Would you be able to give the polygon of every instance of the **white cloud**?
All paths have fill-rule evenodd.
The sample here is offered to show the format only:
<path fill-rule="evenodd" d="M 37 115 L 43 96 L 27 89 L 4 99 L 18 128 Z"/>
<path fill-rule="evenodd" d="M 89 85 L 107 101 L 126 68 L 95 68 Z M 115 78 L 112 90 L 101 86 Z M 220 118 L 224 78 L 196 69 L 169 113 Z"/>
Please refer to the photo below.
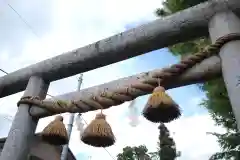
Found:
<path fill-rule="evenodd" d="M 37 38 L 32 32 L 7 5 L 0 4 L 0 23 L 1 21 L 0 32 L 4 35 L 1 41 L 6 43 L 0 45 L 0 68 L 10 72 L 70 50 L 77 48 L 125 30 L 125 26 L 136 22 L 138 23 L 155 19 L 153 12 L 157 7 L 161 6 L 161 0 L 152 0 L 151 2 L 144 0 L 133 0 L 129 1 L 123 0 L 71 0 L 67 1 L 63 0 L 54 0 L 50 2 L 46 0 L 38 1 L 23 0 L 21 1 L 10 0 L 11 5 L 26 19 L 38 35 Z M 205 132 L 214 131 L 220 129 L 215 127 L 209 117 L 205 115 L 195 115 L 195 116 L 182 118 L 169 124 L 170 130 L 175 132 L 174 138 L 176 139 L 178 149 L 182 151 L 184 160 L 190 160 L 199 158 L 203 155 L 208 155 L 219 149 L 215 139 L 206 135 Z M 120 106 L 113 107 L 105 111 L 108 120 L 112 127 L 117 139 L 116 145 L 107 149 L 112 155 L 116 155 L 125 145 L 135 145 L 146 144 L 150 151 L 154 151 L 156 147 L 158 135 L 157 125 L 150 123 L 144 119 L 140 118 L 140 125 L 135 128 L 130 127 L 127 118 L 123 118 L 127 108 L 128 102 Z M 137 71 L 138 65 L 134 60 L 130 60 L 85 73 L 83 87 L 84 88 L 99 84 L 133 74 Z M 83 152 L 92 155 L 92 159 L 111 159 L 105 151 L 84 145 L 80 140 L 79 134 L 74 126 L 70 146 L 74 153 Z M 77 77 L 73 76 L 68 78 L 51 83 L 49 93 L 55 95 L 76 90 Z M 1 99 L 0 103 L 1 113 L 13 116 L 17 111 L 16 102 L 21 98 L 22 92 Z M 37 131 L 41 131 L 53 117 L 48 117 L 40 120 Z M 83 115 L 84 119 L 89 122 L 94 117 L 96 112 L 90 112 Z M 64 114 L 65 119 L 64 122 L 68 123 L 68 114 Z M 6 132 L 0 132 L 6 135 Z"/>

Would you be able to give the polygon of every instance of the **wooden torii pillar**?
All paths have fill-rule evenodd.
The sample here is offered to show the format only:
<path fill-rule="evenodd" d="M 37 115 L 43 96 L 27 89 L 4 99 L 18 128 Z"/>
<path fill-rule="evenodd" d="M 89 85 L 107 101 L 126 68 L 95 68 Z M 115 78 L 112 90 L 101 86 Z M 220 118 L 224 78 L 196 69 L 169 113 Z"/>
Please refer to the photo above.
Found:
<path fill-rule="evenodd" d="M 14 118 L 13 122 L 3 149 L 1 155 L 1 160 L 27 160 L 27 155 L 28 155 L 31 144 L 31 140 L 34 136 L 35 132 L 38 122 L 38 118 L 33 118 L 33 117 L 29 115 L 29 109 L 32 107 L 27 105 L 23 104 L 21 105 L 20 105 L 16 114 Z M 48 90 L 49 84 L 49 83 L 44 81 L 41 77 L 33 76 L 29 79 L 29 80 L 24 96 L 38 96 L 42 99 L 45 99 Z"/>
<path fill-rule="evenodd" d="M 222 69 L 222 73 L 226 86 L 228 94 L 237 123 L 238 127 L 239 130 L 240 128 L 240 41 L 232 41 L 222 47 L 219 53 L 219 55 L 221 59 Z M 229 11 L 218 13 L 210 20 L 209 25 L 209 29 L 210 35 L 212 42 L 214 42 L 220 37 L 227 34 L 232 33 L 240 33 L 240 19 L 234 13 L 230 11 Z"/>

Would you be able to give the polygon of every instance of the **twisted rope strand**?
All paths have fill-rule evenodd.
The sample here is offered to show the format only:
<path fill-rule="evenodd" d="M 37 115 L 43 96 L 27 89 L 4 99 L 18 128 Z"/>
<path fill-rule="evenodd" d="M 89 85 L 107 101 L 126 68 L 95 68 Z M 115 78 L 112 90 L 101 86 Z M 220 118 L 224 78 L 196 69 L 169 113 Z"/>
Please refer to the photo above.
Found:
<path fill-rule="evenodd" d="M 161 82 L 169 80 L 169 78 L 175 77 L 181 75 L 185 71 L 190 68 L 191 68 L 198 63 L 211 56 L 218 53 L 223 45 L 231 41 L 240 40 L 240 33 L 233 33 L 224 36 L 216 40 L 215 44 L 211 44 L 202 51 L 190 56 L 185 59 L 181 60 L 178 64 L 173 65 L 168 68 L 164 68 L 160 71 L 155 73 L 149 77 L 142 80 L 137 83 L 122 87 L 116 89 L 112 91 L 104 91 L 98 95 L 91 97 L 87 99 L 82 99 L 82 98 L 77 101 L 70 101 L 62 103 L 58 101 L 57 102 L 53 101 L 45 101 L 41 100 L 37 97 L 22 97 L 18 103 L 18 107 L 21 103 L 35 105 L 42 108 L 46 109 L 54 114 L 57 114 L 66 112 L 70 112 L 74 113 L 78 112 L 80 113 L 92 110 L 103 109 L 109 108 L 109 107 L 121 104 L 127 101 L 130 101 L 134 99 L 139 96 L 152 92 L 155 87 L 158 86 L 159 79 Z"/>

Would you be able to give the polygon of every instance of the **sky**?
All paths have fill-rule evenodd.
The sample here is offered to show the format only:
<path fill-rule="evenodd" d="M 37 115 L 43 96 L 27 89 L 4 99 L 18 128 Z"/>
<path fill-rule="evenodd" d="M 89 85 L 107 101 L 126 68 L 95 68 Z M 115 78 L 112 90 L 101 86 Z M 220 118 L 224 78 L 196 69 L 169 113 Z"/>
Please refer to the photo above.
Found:
<path fill-rule="evenodd" d="M 19 1 L 15 0 L 4 0 L 0 2 L 0 68 L 10 72 L 29 65 L 60 54 L 64 52 L 78 48 L 132 28 L 156 19 L 154 12 L 156 8 L 161 7 L 162 0 L 152 0 L 151 3 L 146 0 L 133 0 L 129 1 L 123 0 L 54 0 L 50 1 L 46 0 L 23 0 Z M 196 85 L 191 85 L 168 90 L 167 92 L 181 107 L 183 114 L 178 120 L 166 124 L 170 131 L 172 136 L 176 142 L 177 148 L 183 154 L 178 160 L 204 160 L 220 149 L 216 141 L 215 137 L 206 134 L 206 132 L 224 132 L 222 128 L 215 126 L 213 121 L 205 109 L 198 105 L 205 96 Z M 101 148 L 94 148 L 83 144 L 80 140 L 80 135 L 75 124 L 71 135 L 70 148 L 78 160 L 83 160 L 88 159 L 97 160 L 101 159 L 108 160 L 112 160 L 126 145 L 135 146 L 145 144 L 150 151 L 155 151 L 157 146 L 158 134 L 158 125 L 145 120 L 141 115 L 141 111 L 145 104 L 149 95 L 137 98 L 136 105 L 138 109 L 139 119 L 139 124 L 135 127 L 129 126 L 128 108 L 129 102 L 113 107 L 104 111 L 107 116 L 107 120 L 111 125 L 116 138 L 116 144 L 105 149 Z M 133 58 L 84 73 L 82 88 L 86 88 L 108 82 L 135 74 L 163 67 L 178 62 L 178 58 L 171 55 L 167 48 L 164 48 Z M 16 104 L 24 92 L 22 92 L 0 99 L 0 137 L 7 136 L 11 124 L 12 118 L 15 114 L 17 110 Z M 48 93 L 53 96 L 73 91 L 77 89 L 77 80 L 79 75 L 56 81 L 51 83 Z M 38 133 L 55 117 L 49 117 L 41 119 L 37 128 Z M 89 123 L 99 111 L 94 111 L 83 114 L 83 119 Z M 64 116 L 64 124 L 68 124 L 69 115 L 67 112 Z M 5 73 L 0 73 L 1 77 Z"/>

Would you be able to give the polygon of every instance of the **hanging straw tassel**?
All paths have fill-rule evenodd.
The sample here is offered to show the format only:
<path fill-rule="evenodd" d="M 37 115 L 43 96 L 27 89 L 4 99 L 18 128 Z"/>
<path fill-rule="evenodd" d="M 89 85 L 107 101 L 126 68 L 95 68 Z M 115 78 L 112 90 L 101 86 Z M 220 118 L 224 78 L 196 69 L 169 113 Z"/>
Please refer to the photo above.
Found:
<path fill-rule="evenodd" d="M 69 140 L 67 132 L 65 126 L 63 122 L 63 117 L 61 116 L 57 116 L 56 118 L 45 127 L 42 133 L 42 139 L 50 144 L 55 145 L 62 145 L 67 144 L 68 140 Z"/>
<path fill-rule="evenodd" d="M 81 140 L 86 144 L 96 147 L 108 147 L 114 144 L 115 142 L 115 138 L 113 133 L 111 127 L 106 120 L 106 116 L 102 112 L 98 114 L 97 114 L 94 120 L 91 121 L 91 122 L 85 129 L 81 136 Z"/>
<path fill-rule="evenodd" d="M 181 114 L 179 106 L 174 102 L 170 96 L 166 94 L 165 89 L 159 85 L 159 86 L 155 88 L 152 94 L 149 98 L 148 101 L 143 110 L 143 116 L 150 121 L 156 123 L 163 122 L 161 123 L 166 123 L 178 118 Z"/>

